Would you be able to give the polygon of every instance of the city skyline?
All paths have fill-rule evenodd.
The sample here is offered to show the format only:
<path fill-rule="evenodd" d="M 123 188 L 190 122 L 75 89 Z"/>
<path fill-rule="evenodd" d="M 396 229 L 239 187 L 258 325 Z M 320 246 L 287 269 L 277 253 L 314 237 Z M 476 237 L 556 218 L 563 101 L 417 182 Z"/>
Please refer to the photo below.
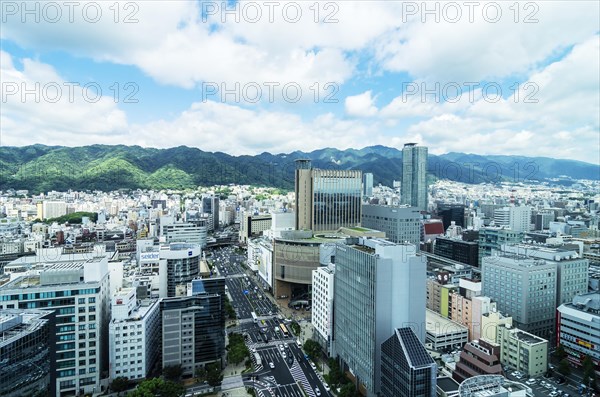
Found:
<path fill-rule="evenodd" d="M 229 11 L 220 9 L 220 2 L 127 2 L 111 9 L 109 4 L 74 8 L 72 16 L 61 2 L 50 8 L 39 2 L 27 12 L 19 2 L 4 2 L 0 53 L 3 87 L 1 145 L 62 144 L 77 146 L 95 143 L 171 147 L 184 144 L 208 150 L 242 154 L 305 151 L 331 146 L 332 141 L 341 149 L 377 144 L 399 148 L 407 141 L 430 147 L 430 153 L 464 152 L 542 156 L 600 163 L 597 155 L 599 99 L 598 3 L 539 2 L 523 4 L 481 5 L 470 11 L 464 3 L 435 3 L 429 11 L 412 2 L 322 2 L 314 4 L 278 3 L 271 23 L 265 3 L 231 3 Z"/>

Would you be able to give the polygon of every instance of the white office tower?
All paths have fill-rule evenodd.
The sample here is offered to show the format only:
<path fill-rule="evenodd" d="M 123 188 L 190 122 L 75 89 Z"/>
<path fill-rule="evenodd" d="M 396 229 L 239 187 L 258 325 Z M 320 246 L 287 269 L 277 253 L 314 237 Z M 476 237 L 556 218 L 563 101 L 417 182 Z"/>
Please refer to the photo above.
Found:
<path fill-rule="evenodd" d="M 312 335 L 323 347 L 325 351 L 329 354 L 331 350 L 331 340 L 333 333 L 333 310 L 334 288 L 334 282 L 335 264 L 330 264 L 327 266 L 320 267 L 312 271 L 312 324 L 316 332 Z"/>
<path fill-rule="evenodd" d="M 104 257 L 95 257 L 90 259 L 52 264 L 47 266 L 37 275 L 31 272 L 26 276 L 19 276 L 0 287 L 0 309 L 53 309 L 56 317 L 56 352 L 55 363 L 57 370 L 55 387 L 57 396 L 91 394 L 100 390 L 100 381 L 103 371 L 108 370 L 107 344 L 108 340 L 108 324 L 110 320 L 108 259 Z"/>
<path fill-rule="evenodd" d="M 159 356 L 161 339 L 160 332 L 160 308 L 159 301 L 155 299 L 137 300 L 135 288 L 123 288 L 114 295 L 111 302 L 112 319 L 109 325 L 109 372 L 111 379 L 118 377 L 125 377 L 131 380 L 136 380 L 145 378 L 155 365 Z"/>
<path fill-rule="evenodd" d="M 530 230 L 531 220 L 531 207 L 527 206 L 511 206 L 509 207 L 505 207 L 499 208 L 494 211 L 494 222 L 496 226 L 502 226 L 510 228 L 512 231 L 521 232 L 527 232 Z"/>

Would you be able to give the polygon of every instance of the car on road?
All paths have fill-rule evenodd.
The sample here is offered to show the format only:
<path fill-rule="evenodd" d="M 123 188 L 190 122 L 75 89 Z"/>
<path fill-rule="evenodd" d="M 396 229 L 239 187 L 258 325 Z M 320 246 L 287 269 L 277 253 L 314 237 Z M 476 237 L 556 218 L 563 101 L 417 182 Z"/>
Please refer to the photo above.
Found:
<path fill-rule="evenodd" d="M 549 396 L 550 397 L 554 397 L 558 396 L 558 392 L 554 391 L 550 393 Z"/>
<path fill-rule="evenodd" d="M 269 366 L 272 370 L 273 368 L 274 370 L 275 366 L 273 362 L 269 362 Z"/>
<path fill-rule="evenodd" d="M 281 353 L 283 359 L 286 359 L 287 357 L 286 353 L 284 352 Z"/>
<path fill-rule="evenodd" d="M 531 378 L 525 382 L 526 384 L 531 385 L 532 385 L 536 383 L 536 380 L 532 378 Z"/>
<path fill-rule="evenodd" d="M 324 387 L 327 392 L 329 392 L 331 389 L 327 383 L 324 383 Z"/>
<path fill-rule="evenodd" d="M 283 352 L 284 350 L 284 345 L 283 344 L 279 344 L 279 346 L 278 346 L 281 351 Z"/>
<path fill-rule="evenodd" d="M 321 393 L 319 389 L 317 388 L 315 388 L 315 395 L 317 396 L 321 396 Z"/>
<path fill-rule="evenodd" d="M 252 348 L 251 351 L 252 353 L 256 353 L 257 352 L 256 348 Z"/>
<path fill-rule="evenodd" d="M 301 348 L 302 346 L 301 342 L 298 338 L 296 341 L 297 346 Z"/>
<path fill-rule="evenodd" d="M 316 370 L 316 364 L 315 366 L 314 361 L 313 363 L 311 360 L 310 365 L 313 370 Z"/>
<path fill-rule="evenodd" d="M 285 344 L 284 342 L 284 347 L 287 349 L 289 349 L 289 346 L 287 342 Z"/>

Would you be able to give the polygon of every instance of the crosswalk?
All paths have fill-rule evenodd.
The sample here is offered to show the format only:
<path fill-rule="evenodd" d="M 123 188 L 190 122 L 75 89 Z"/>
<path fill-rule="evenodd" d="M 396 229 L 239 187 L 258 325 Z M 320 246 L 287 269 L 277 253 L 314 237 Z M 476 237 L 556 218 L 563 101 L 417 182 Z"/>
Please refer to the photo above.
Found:
<path fill-rule="evenodd" d="M 315 397 L 315 394 L 304 372 L 297 362 L 293 362 L 295 363 L 290 368 L 290 372 L 295 380 L 301 383 L 306 393 L 311 397 Z"/>
<path fill-rule="evenodd" d="M 264 367 L 263 368 L 262 362 L 259 364 L 258 364 L 254 353 L 251 353 L 250 356 L 252 362 L 255 369 L 255 372 L 261 371 Z"/>

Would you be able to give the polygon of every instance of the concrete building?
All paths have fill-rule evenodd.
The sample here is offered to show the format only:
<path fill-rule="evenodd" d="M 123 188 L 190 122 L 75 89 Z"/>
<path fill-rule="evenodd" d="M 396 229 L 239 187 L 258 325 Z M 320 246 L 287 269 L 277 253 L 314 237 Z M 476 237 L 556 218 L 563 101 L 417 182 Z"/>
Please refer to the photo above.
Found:
<path fill-rule="evenodd" d="M 518 244 L 509 246 L 504 245 L 500 248 L 507 253 L 518 254 L 526 257 L 547 261 L 545 262 L 555 264 L 557 269 L 557 296 L 556 307 L 566 303 L 570 303 L 576 295 L 587 293 L 589 277 L 588 271 L 589 267 L 589 260 L 581 258 L 575 251 L 549 246 L 544 246 L 528 244 Z"/>
<path fill-rule="evenodd" d="M 333 316 L 334 282 L 335 265 L 331 264 L 327 266 L 320 267 L 312 271 L 313 278 L 312 285 L 312 305 L 311 322 L 316 332 L 312 335 L 321 345 L 326 353 L 330 356 L 331 350 L 331 340 L 333 333 Z"/>
<path fill-rule="evenodd" d="M 159 357 L 159 351 L 157 347 L 161 344 L 160 307 L 158 300 L 154 299 L 138 300 L 135 288 L 123 288 L 112 297 L 111 306 L 112 317 L 109 327 L 109 375 L 111 379 L 118 377 L 125 377 L 131 380 L 137 380 L 145 378 L 155 366 Z"/>
<path fill-rule="evenodd" d="M 401 188 L 401 203 L 419 208 L 420 211 L 428 211 L 428 195 L 427 172 L 427 163 L 428 147 L 419 146 L 415 143 L 405 143 L 402 153 L 403 159 L 402 183 Z"/>
<path fill-rule="evenodd" d="M 502 227 L 484 227 L 479 230 L 479 246 L 478 250 L 479 262 L 479 266 L 481 267 L 483 257 L 491 256 L 494 250 L 500 250 L 501 246 L 504 245 L 516 244 L 522 241 L 524 233 L 515 231 Z"/>
<path fill-rule="evenodd" d="M 364 204 L 362 208 L 361 226 L 385 232 L 386 238 L 395 243 L 400 243 L 409 242 L 419 247 L 420 238 L 421 216 L 419 209 L 415 207 L 403 206 L 389 206 Z"/>
<path fill-rule="evenodd" d="M 42 203 L 42 215 L 41 219 L 48 219 L 55 218 L 63 216 L 67 214 L 67 205 L 65 201 L 44 200 Z"/>
<path fill-rule="evenodd" d="M 257 214 L 245 213 L 242 218 L 241 223 L 240 221 L 239 239 L 241 243 L 247 243 L 248 240 L 252 238 L 259 237 L 262 233 L 262 232 L 270 229 L 272 225 L 272 214 Z"/>
<path fill-rule="evenodd" d="M 413 396 L 432 397 L 436 396 L 436 386 L 437 368 L 436 364 L 414 332 L 410 327 L 396 329 L 393 335 L 381 345 L 381 396 L 387 396 L 408 397 Z"/>
<path fill-rule="evenodd" d="M 426 333 L 426 341 L 432 350 L 439 351 L 448 351 L 460 348 L 461 347 L 468 342 L 468 328 L 458 323 L 443 317 L 436 313 L 428 309 L 426 311 L 426 321 L 425 325 Z"/>
<path fill-rule="evenodd" d="M 531 207 L 527 206 L 510 206 L 496 209 L 494 212 L 494 222 L 496 226 L 506 227 L 516 232 L 528 232 L 531 228 Z"/>
<path fill-rule="evenodd" d="M 350 370 L 356 377 L 356 384 L 366 391 L 367 396 L 376 396 L 380 389 L 381 344 L 393 334 L 396 328 L 413 326 L 420 341 L 424 341 L 425 335 L 424 323 L 425 291 L 422 287 L 425 283 L 426 271 L 425 258 L 416 255 L 415 247 L 410 244 L 395 244 L 386 240 L 358 238 L 350 245 L 337 244 L 335 256 L 336 266 L 334 280 L 334 329 L 333 352 L 342 362 L 342 367 Z"/>
<path fill-rule="evenodd" d="M 32 309 L 5 309 L 0 312 L 0 394 L 4 397 L 18 397 L 40 393 L 51 396 L 56 395 L 56 341 L 55 314 L 51 311 Z"/>
<path fill-rule="evenodd" d="M 207 226 L 197 226 L 191 223 L 174 223 L 172 224 L 166 225 L 162 228 L 165 238 L 166 243 L 181 243 L 196 244 L 205 249 L 207 242 Z"/>
<path fill-rule="evenodd" d="M 502 364 L 521 372 L 526 376 L 533 377 L 545 374 L 547 370 L 548 348 L 548 341 L 527 332 L 504 325 L 498 327 L 497 341 L 500 345 L 501 354 L 500 359 Z"/>
<path fill-rule="evenodd" d="M 507 326 L 512 327 L 512 317 L 505 316 L 497 310 L 494 303 L 491 312 L 482 314 L 481 319 L 481 340 L 490 343 L 497 343 L 498 327 L 503 326 Z"/>
<path fill-rule="evenodd" d="M 500 360 L 500 346 L 482 340 L 478 341 L 474 340 L 465 344 L 460 354 L 460 360 L 456 363 L 456 367 L 452 375 L 455 380 L 460 383 L 471 377 L 481 375 L 503 375 L 502 366 Z"/>
<path fill-rule="evenodd" d="M 273 272 L 274 268 L 273 261 L 273 245 L 270 239 L 263 237 L 255 239 L 248 240 L 247 258 L 247 264 L 253 271 L 257 272 L 263 288 L 264 289 L 272 292 L 274 283 Z"/>
<path fill-rule="evenodd" d="M 172 297 L 176 296 L 176 287 L 180 285 L 184 287 L 195 278 L 199 277 L 200 267 L 201 249 L 199 245 L 195 244 L 173 243 L 166 246 L 161 246 L 159 252 L 160 295 L 160 297 Z"/>
<path fill-rule="evenodd" d="M 220 277 L 213 279 L 202 279 L 191 282 L 190 295 L 161 299 L 160 304 L 162 319 L 162 367 L 181 365 L 183 370 L 183 378 L 193 377 L 197 368 L 216 362 L 222 365 L 222 359 L 225 353 L 225 314 L 224 310 L 225 284 L 224 278 Z"/>
<path fill-rule="evenodd" d="M 452 306 L 451 295 L 458 289 L 457 285 L 450 282 L 448 273 L 437 273 L 437 279 L 428 278 L 426 282 L 426 308 L 435 312 L 446 318 L 452 318 Z"/>
<path fill-rule="evenodd" d="M 57 374 L 54 388 L 57 396 L 71 396 L 100 390 L 101 373 L 108 370 L 108 325 L 110 318 L 109 295 L 109 280 L 108 261 L 106 257 L 92 257 L 85 260 L 50 264 L 37 274 L 31 272 L 25 276 L 19 276 L 0 287 L 0 309 L 43 309 L 51 307 L 56 317 L 55 341 Z"/>
<path fill-rule="evenodd" d="M 441 217 L 444 226 L 444 230 L 447 230 L 450 225 L 451 225 L 453 221 L 455 225 L 464 228 L 466 227 L 465 222 L 465 205 L 456 203 L 437 203 L 437 215 Z"/>
<path fill-rule="evenodd" d="M 313 232 L 334 231 L 342 227 L 351 227 L 360 226 L 361 218 L 362 178 L 362 172 L 355 170 L 324 170 L 312 168 L 310 160 L 296 160 L 295 183 L 295 200 L 296 230 L 312 230 Z"/>
<path fill-rule="evenodd" d="M 561 344 L 568 354 L 567 357 L 570 362 L 577 366 L 581 366 L 584 358 L 588 354 L 594 363 L 596 373 L 600 375 L 600 294 L 593 292 L 574 297 L 571 303 L 563 304 L 558 308 L 557 331 L 557 343 Z"/>
<path fill-rule="evenodd" d="M 281 237 L 273 240 L 273 248 L 274 269 L 273 274 L 273 286 L 274 296 L 278 297 L 284 295 L 294 299 L 306 300 L 312 283 L 312 271 L 316 269 L 321 265 L 327 265 L 330 261 L 328 257 L 326 263 L 321 263 L 320 248 L 322 244 L 329 244 L 333 247 L 336 242 L 345 242 L 347 236 L 338 233 L 314 234 L 310 231 L 293 230 L 281 233 Z"/>
<path fill-rule="evenodd" d="M 524 331 L 532 333 L 541 337 L 551 338 L 554 334 L 556 303 L 557 268 L 555 263 L 547 263 L 546 261 L 508 253 L 501 253 L 497 256 L 483 258 L 482 277 L 482 293 L 496 302 L 498 310 L 512 317 L 514 326 Z"/>

